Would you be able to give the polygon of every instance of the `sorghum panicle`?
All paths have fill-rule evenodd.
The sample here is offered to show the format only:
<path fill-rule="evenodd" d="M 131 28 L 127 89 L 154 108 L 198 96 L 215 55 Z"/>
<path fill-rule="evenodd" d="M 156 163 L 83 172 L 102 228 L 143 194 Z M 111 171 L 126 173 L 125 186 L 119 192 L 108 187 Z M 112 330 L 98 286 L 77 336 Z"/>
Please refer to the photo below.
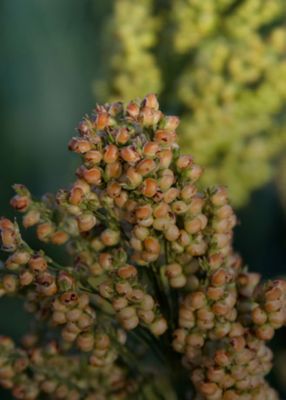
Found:
<path fill-rule="evenodd" d="M 172 375 L 170 356 L 175 364 L 179 361 L 178 353 L 182 355 L 181 375 L 189 375 L 198 399 L 214 400 L 251 399 L 259 400 L 278 399 L 275 391 L 268 386 L 264 378 L 271 368 L 272 353 L 265 344 L 285 322 L 285 303 L 286 284 L 282 279 L 262 284 L 259 274 L 249 273 L 231 245 L 236 218 L 228 200 L 227 190 L 222 186 L 200 190 L 198 183 L 203 171 L 190 155 L 181 154 L 177 141 L 176 129 L 179 123 L 177 116 L 164 116 L 153 93 L 141 100 L 134 100 L 125 105 L 119 102 L 97 106 L 91 117 L 85 117 L 78 126 L 79 135 L 71 139 L 69 148 L 81 156 L 82 162 L 76 172 L 76 179 L 69 189 L 60 189 L 56 195 L 44 196 L 41 201 L 35 200 L 23 185 L 15 185 L 16 194 L 10 204 L 23 214 L 23 224 L 26 228 L 34 226 L 39 241 L 65 246 L 69 265 L 62 266 L 43 252 L 32 249 L 22 238 L 17 223 L 4 218 L 0 220 L 1 249 L 8 254 L 0 271 L 0 295 L 21 295 L 25 301 L 25 309 L 33 314 L 38 324 L 44 324 L 54 338 L 52 344 L 43 345 L 47 338 L 41 336 L 36 340 L 24 340 L 29 349 L 18 347 L 7 337 L 0 340 L 4 356 L 0 358 L 0 385 L 12 390 L 16 399 L 35 399 L 42 392 L 55 399 L 126 399 L 147 392 L 156 399 L 156 373 L 144 355 L 154 349 L 164 361 L 160 368 L 161 374 Z"/>

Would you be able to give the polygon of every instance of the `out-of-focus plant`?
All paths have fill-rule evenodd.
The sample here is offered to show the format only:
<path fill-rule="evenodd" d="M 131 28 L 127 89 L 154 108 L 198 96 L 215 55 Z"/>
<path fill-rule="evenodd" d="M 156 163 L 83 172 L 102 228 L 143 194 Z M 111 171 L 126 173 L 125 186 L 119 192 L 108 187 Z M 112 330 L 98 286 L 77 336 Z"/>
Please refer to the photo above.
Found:
<path fill-rule="evenodd" d="M 282 279 L 262 283 L 259 274 L 248 272 L 232 247 L 233 228 L 236 220 L 224 187 L 213 187 L 199 191 L 198 183 L 203 171 L 190 155 L 182 155 L 176 140 L 177 117 L 164 115 L 160 110 L 156 95 L 150 94 L 142 101 L 132 101 L 125 105 L 119 102 L 97 106 L 91 117 L 86 117 L 78 127 L 79 135 L 70 141 L 69 148 L 82 156 L 83 162 L 76 172 L 77 178 L 69 189 L 60 189 L 56 195 L 46 195 L 38 202 L 24 185 L 15 185 L 16 194 L 10 204 L 23 215 L 24 228 L 35 227 L 38 239 L 45 243 L 65 246 L 67 265 L 62 265 L 42 251 L 33 249 L 23 239 L 17 223 L 4 217 L 0 219 L 0 238 L 3 261 L 0 270 L 0 295 L 5 296 L 19 296 L 24 299 L 25 309 L 35 316 L 34 330 L 23 338 L 22 345 L 17 345 L 9 338 L 0 336 L 0 385 L 11 390 L 15 399 L 33 400 L 43 395 L 52 399 L 87 400 L 154 399 L 239 400 L 278 400 L 276 392 L 267 384 L 265 377 L 271 368 L 272 354 L 266 343 L 285 322 L 286 284 Z"/>
<path fill-rule="evenodd" d="M 285 213 L 286 211 L 286 159 L 285 155 L 279 160 L 278 169 L 278 170 L 276 182 L 282 207 L 283 207 Z"/>
<path fill-rule="evenodd" d="M 242 205 L 253 190 L 267 181 L 271 176 L 272 171 L 271 162 L 285 144 L 286 136 L 285 122 L 281 116 L 286 96 L 286 31 L 285 26 L 286 4 L 284 0 L 169 0 L 164 2 L 159 0 L 119 0 L 114 2 L 114 10 L 105 34 L 106 40 L 105 44 L 109 57 L 103 57 L 106 75 L 95 86 L 97 96 L 104 100 L 111 99 L 127 99 L 135 95 L 142 95 L 151 88 L 158 93 L 164 108 L 179 115 L 182 121 L 179 143 L 187 150 L 195 153 L 199 162 L 206 167 L 204 183 L 218 182 L 229 186 L 232 200 L 236 206 Z"/>

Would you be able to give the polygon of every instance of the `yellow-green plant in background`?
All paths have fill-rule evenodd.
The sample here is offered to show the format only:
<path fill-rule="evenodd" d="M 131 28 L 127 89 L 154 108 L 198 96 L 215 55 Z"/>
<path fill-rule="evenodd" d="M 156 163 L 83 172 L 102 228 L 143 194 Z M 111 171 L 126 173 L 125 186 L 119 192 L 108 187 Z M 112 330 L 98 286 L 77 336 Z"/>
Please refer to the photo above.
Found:
<path fill-rule="evenodd" d="M 165 109 L 180 115 L 182 119 L 180 143 L 187 151 L 191 150 L 197 156 L 197 161 L 208 167 L 204 178 L 207 184 L 219 182 L 230 186 L 232 199 L 236 206 L 243 204 L 253 190 L 267 181 L 271 175 L 271 162 L 283 147 L 286 137 L 285 123 L 281 117 L 286 97 L 286 30 L 284 26 L 286 6 L 285 0 L 173 0 L 166 1 L 152 0 L 133 1 L 129 0 L 116 0 L 114 4 L 114 10 L 107 27 L 105 49 L 110 52 L 105 76 L 96 86 L 96 96 L 102 100 L 125 99 L 143 94 L 151 90 L 158 93 Z"/>

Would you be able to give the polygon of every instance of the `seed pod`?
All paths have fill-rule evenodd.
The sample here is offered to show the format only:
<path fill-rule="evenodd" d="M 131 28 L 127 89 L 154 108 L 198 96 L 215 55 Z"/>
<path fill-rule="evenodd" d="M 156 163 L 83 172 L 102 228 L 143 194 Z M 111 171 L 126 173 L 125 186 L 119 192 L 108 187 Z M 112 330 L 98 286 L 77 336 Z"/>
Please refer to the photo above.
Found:
<path fill-rule="evenodd" d="M 159 159 L 159 168 L 164 169 L 170 168 L 169 167 L 172 161 L 173 155 L 171 150 L 167 148 L 165 148 L 165 149 L 158 151 L 157 155 Z"/>
<path fill-rule="evenodd" d="M 84 194 L 83 190 L 79 187 L 73 187 L 70 192 L 69 197 L 69 203 L 75 206 L 80 204 L 84 198 Z"/>
<path fill-rule="evenodd" d="M 167 240 L 172 242 L 178 239 L 179 238 L 180 232 L 177 226 L 173 224 L 169 224 L 164 230 L 164 235 Z"/>
<path fill-rule="evenodd" d="M 216 364 L 220 366 L 221 367 L 227 367 L 230 365 L 231 361 L 229 356 L 225 350 L 217 350 L 214 357 Z"/>
<path fill-rule="evenodd" d="M 87 166 L 91 167 L 99 164 L 101 161 L 103 157 L 103 156 L 99 151 L 95 150 L 91 150 L 87 152 L 86 152 L 84 156 L 84 159 Z"/>
<path fill-rule="evenodd" d="M 57 293 L 57 287 L 54 276 L 47 272 L 42 272 L 37 276 L 36 280 L 37 284 L 37 290 L 42 294 L 45 296 L 50 297 Z"/>
<path fill-rule="evenodd" d="M 92 149 L 92 144 L 87 140 L 81 138 L 77 138 L 75 137 L 71 139 L 68 146 L 69 150 L 70 150 L 77 153 L 83 154 L 87 152 Z"/>
<path fill-rule="evenodd" d="M 42 223 L 37 226 L 37 235 L 38 239 L 44 242 L 48 242 L 55 229 L 52 223 L 50 222 L 44 222 L 46 223 Z"/>
<path fill-rule="evenodd" d="M 129 140 L 130 139 L 130 135 L 127 128 L 123 127 L 119 127 L 116 134 L 116 143 L 122 145 L 126 144 Z"/>
<path fill-rule="evenodd" d="M 52 315 L 52 321 L 57 325 L 61 325 L 66 323 L 67 321 L 66 314 L 64 312 L 60 311 L 54 311 Z"/>
<path fill-rule="evenodd" d="M 137 269 L 132 265 L 128 265 L 130 264 L 123 266 L 118 269 L 117 274 L 120 277 L 126 279 L 135 278 L 137 275 Z"/>
<path fill-rule="evenodd" d="M 102 232 L 100 237 L 101 239 L 101 240 L 105 246 L 112 246 L 116 245 L 119 241 L 120 239 L 120 235 L 119 231 L 117 231 L 110 229 L 106 229 L 106 230 Z"/>
<path fill-rule="evenodd" d="M 12 229 L 7 228 L 9 229 L 1 229 L 0 233 L 2 249 L 5 251 L 15 251 L 17 247 L 16 238 L 14 228 Z"/>
<path fill-rule="evenodd" d="M 135 169 L 136 168 L 131 167 L 127 169 L 126 174 L 127 181 L 131 186 L 131 187 L 135 188 L 139 186 L 142 183 L 143 179 L 142 175 L 138 173 Z"/>
<path fill-rule="evenodd" d="M 24 265 L 27 264 L 30 259 L 31 255 L 28 251 L 22 250 L 18 250 L 10 256 L 7 261 L 9 261 L 8 260 L 12 262 L 20 265 Z M 7 265 L 7 262 L 6 263 Z"/>
<path fill-rule="evenodd" d="M 107 271 L 112 269 L 113 259 L 111 254 L 103 252 L 104 253 L 100 253 L 99 258 L 99 263 L 102 268 Z"/>
<path fill-rule="evenodd" d="M 151 178 L 146 178 L 143 182 L 142 190 L 142 194 L 147 197 L 153 197 L 156 193 L 158 189 L 156 180 Z"/>
<path fill-rule="evenodd" d="M 29 260 L 28 264 L 31 271 L 35 273 L 39 273 L 43 272 L 47 270 L 48 266 L 46 259 L 42 256 L 38 254 L 34 254 Z"/>
<path fill-rule="evenodd" d="M 136 288 L 135 288 L 128 294 L 128 298 L 131 302 L 136 303 L 141 303 L 143 301 L 145 294 L 143 290 Z"/>
<path fill-rule="evenodd" d="M 18 195 L 18 194 L 11 199 L 10 204 L 13 208 L 17 210 L 17 211 L 24 212 L 28 209 L 31 203 L 31 200 L 29 196 L 22 195 Z"/>
<path fill-rule="evenodd" d="M 164 192 L 163 197 L 164 201 L 169 204 L 176 200 L 177 197 L 178 199 L 179 194 L 179 190 L 177 188 L 173 188 L 173 187 Z"/>
<path fill-rule="evenodd" d="M 91 316 L 84 313 L 82 313 L 79 318 L 77 324 L 77 325 L 80 330 L 85 330 L 91 327 L 92 325 L 95 321 L 95 316 Z"/>
<path fill-rule="evenodd" d="M 147 310 L 145 311 L 152 310 L 154 307 L 155 303 L 153 297 L 147 294 L 146 293 L 140 303 L 140 308 L 143 310 Z"/>
<path fill-rule="evenodd" d="M 144 177 L 156 169 L 156 164 L 153 160 L 149 159 L 145 159 L 141 161 L 136 165 L 136 172 L 140 174 L 140 175 Z"/>
<path fill-rule="evenodd" d="M 128 300 L 124 297 L 117 297 L 113 299 L 112 304 L 113 307 L 115 311 L 118 311 L 127 307 L 128 305 Z"/>
<path fill-rule="evenodd" d="M 258 325 L 262 325 L 266 323 L 267 319 L 267 315 L 260 307 L 256 307 L 252 312 L 252 318 L 254 323 Z"/>
<path fill-rule="evenodd" d="M 110 164 L 108 163 L 113 163 L 117 160 L 119 156 L 119 152 L 117 147 L 115 145 L 111 144 L 106 147 L 103 157 L 104 162 Z"/>
<path fill-rule="evenodd" d="M 74 291 L 68 291 L 64 293 L 60 296 L 60 302 L 64 305 L 68 307 L 72 307 L 78 304 L 79 298 L 78 294 Z"/>
<path fill-rule="evenodd" d="M 150 158 L 154 158 L 156 154 L 159 149 L 159 147 L 158 143 L 150 141 L 148 142 L 146 142 L 143 148 L 143 153 L 146 157 Z"/>
<path fill-rule="evenodd" d="M 138 319 L 137 315 L 135 315 L 131 317 L 130 318 L 121 320 L 122 325 L 128 332 L 128 330 L 132 330 L 136 328 L 137 327 L 139 323 L 139 319 Z"/>
<path fill-rule="evenodd" d="M 151 325 L 150 328 L 151 332 L 156 336 L 160 336 L 160 335 L 164 334 L 167 329 L 168 328 L 167 323 L 165 319 L 161 317 L 161 318 L 156 319 Z"/>
<path fill-rule="evenodd" d="M 19 281 L 21 286 L 28 286 L 33 282 L 34 278 L 34 274 L 31 272 L 27 270 L 24 270 L 23 272 L 22 270 L 19 276 Z"/>
<path fill-rule="evenodd" d="M 217 286 L 222 286 L 226 284 L 228 277 L 226 271 L 223 269 L 218 269 L 213 273 L 211 277 L 211 281 L 212 285 Z"/>
<path fill-rule="evenodd" d="M 151 93 L 147 95 L 144 98 L 143 102 L 142 102 L 144 105 L 145 106 L 152 109 L 157 110 L 159 109 L 159 103 L 155 94 Z"/>
<path fill-rule="evenodd" d="M 99 287 L 99 291 L 101 296 L 107 299 L 111 299 L 113 297 L 114 293 L 113 285 L 108 281 L 104 281 L 106 282 L 102 282 Z"/>
<path fill-rule="evenodd" d="M 80 295 L 78 297 L 78 301 L 77 303 L 79 308 L 84 309 L 86 309 L 89 304 L 90 300 L 89 295 L 86 293 L 80 293 Z"/>
<path fill-rule="evenodd" d="M 270 325 L 275 329 L 277 329 L 283 326 L 285 322 L 285 314 L 284 310 L 279 310 L 281 311 L 271 312 L 268 317 Z"/>
<path fill-rule="evenodd" d="M 202 176 L 203 172 L 203 168 L 196 164 L 192 164 L 188 169 L 185 174 L 192 182 L 195 182 Z"/>
<path fill-rule="evenodd" d="M 93 167 L 89 169 L 88 169 L 84 167 L 79 171 L 79 175 L 83 177 L 83 179 L 89 184 L 98 186 L 101 182 L 101 170 L 97 167 Z"/>
<path fill-rule="evenodd" d="M 160 244 L 157 238 L 149 236 L 145 239 L 144 240 L 144 246 L 147 251 L 152 253 L 157 254 L 160 252 Z"/>
<path fill-rule="evenodd" d="M 96 117 L 94 121 L 94 126 L 96 129 L 97 130 L 101 130 L 105 128 L 109 125 L 110 121 L 110 117 L 108 113 L 105 111 L 101 111 L 101 110 L 97 112 Z"/>
<path fill-rule="evenodd" d="M 170 286 L 174 288 L 181 288 L 185 286 L 187 282 L 187 278 L 182 274 L 180 275 L 170 279 Z"/>
<path fill-rule="evenodd" d="M 214 205 L 219 207 L 224 206 L 227 202 L 228 197 L 227 192 L 225 187 L 219 187 L 213 195 L 211 196 L 211 200 Z"/>
<path fill-rule="evenodd" d="M 136 311 L 134 307 L 129 306 L 119 311 L 118 316 L 120 320 L 126 320 L 131 318 L 135 316 L 136 315 Z"/>
<path fill-rule="evenodd" d="M 26 213 L 23 217 L 22 222 L 23 220 L 23 225 L 26 229 L 27 228 L 31 227 L 39 223 L 40 219 L 41 216 L 39 211 L 32 209 Z"/>
<path fill-rule="evenodd" d="M 135 211 L 135 215 L 137 220 L 144 220 L 148 218 L 152 215 L 152 207 L 148 204 L 145 205 L 137 207 Z"/>
<path fill-rule="evenodd" d="M 202 382 L 199 387 L 200 392 L 205 396 L 212 396 L 218 392 L 219 390 L 219 389 L 216 383 L 206 382 Z"/>
<path fill-rule="evenodd" d="M 94 337 L 92 333 L 88 332 L 84 332 L 80 334 L 77 339 L 77 345 L 81 351 L 87 352 L 91 351 L 94 345 Z"/>
<path fill-rule="evenodd" d="M 128 163 L 132 165 L 133 164 L 140 160 L 140 156 L 133 146 L 128 146 L 121 149 L 120 154 L 121 158 Z"/>
<path fill-rule="evenodd" d="M 3 276 L 2 283 L 4 290 L 8 293 L 14 293 L 17 291 L 18 285 L 18 278 L 13 275 L 7 274 Z"/>
<path fill-rule="evenodd" d="M 69 236 L 66 232 L 62 231 L 56 231 L 56 232 L 52 234 L 50 239 L 52 244 L 58 245 L 62 245 L 66 243 L 69 239 Z"/>
<path fill-rule="evenodd" d="M 256 328 L 255 332 L 257 337 L 262 340 L 267 341 L 272 339 L 274 335 L 274 329 L 270 326 L 272 325 L 266 324 L 264 324 Z"/>
<path fill-rule="evenodd" d="M 180 264 L 176 263 L 174 263 L 167 265 L 165 268 L 165 273 L 168 278 L 173 278 L 178 276 L 181 275 L 182 271 L 182 268 Z"/>
<path fill-rule="evenodd" d="M 196 291 L 187 295 L 184 301 L 185 306 L 189 307 L 193 310 L 196 310 L 201 308 L 205 306 L 206 304 L 206 297 L 204 293 L 200 291 Z"/>
<path fill-rule="evenodd" d="M 87 213 L 87 212 L 78 216 L 77 221 L 80 232 L 86 232 L 91 230 L 96 224 L 96 217 L 91 213 Z"/>
<path fill-rule="evenodd" d="M 155 319 L 155 315 L 153 311 L 151 310 L 138 310 L 137 315 L 138 313 L 138 316 L 144 323 L 148 325 L 152 323 L 154 320 Z"/>
<path fill-rule="evenodd" d="M 78 308 L 74 308 L 74 309 L 67 311 L 66 316 L 67 320 L 71 322 L 77 322 L 79 319 L 82 313 L 82 310 Z"/>
<path fill-rule="evenodd" d="M 125 281 L 121 281 L 123 282 L 117 282 L 115 285 L 116 292 L 120 295 L 127 296 L 132 293 L 132 288 L 129 282 Z"/>

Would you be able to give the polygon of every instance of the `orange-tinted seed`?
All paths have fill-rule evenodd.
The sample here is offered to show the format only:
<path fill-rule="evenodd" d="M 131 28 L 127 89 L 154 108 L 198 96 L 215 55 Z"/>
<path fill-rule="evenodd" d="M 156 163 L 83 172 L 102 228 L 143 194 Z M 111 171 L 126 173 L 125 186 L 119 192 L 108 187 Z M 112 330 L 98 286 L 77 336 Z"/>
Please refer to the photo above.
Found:
<path fill-rule="evenodd" d="M 156 194 L 157 190 L 158 189 L 156 180 L 151 178 L 146 178 L 143 183 L 142 192 L 143 195 L 147 197 L 152 197 Z"/>
<path fill-rule="evenodd" d="M 101 182 L 101 171 L 99 168 L 95 167 L 94 167 L 90 169 L 83 168 L 82 171 L 82 175 L 86 182 L 93 185 L 99 185 Z"/>
<path fill-rule="evenodd" d="M 31 199 L 27 196 L 24 196 L 16 195 L 11 199 L 10 203 L 12 207 L 18 211 L 23 212 L 25 212 L 28 208 L 31 203 Z"/>
<path fill-rule="evenodd" d="M 28 264 L 31 270 L 36 273 L 39 273 L 47 270 L 48 266 L 46 259 L 42 256 L 36 254 L 32 256 L 29 261 Z"/>
<path fill-rule="evenodd" d="M 122 165 L 119 161 L 115 161 L 115 162 L 107 164 L 105 168 L 105 174 L 108 179 L 112 179 L 112 178 L 116 179 L 119 178 L 122 172 Z"/>
<path fill-rule="evenodd" d="M 136 166 L 136 171 L 142 176 L 144 176 L 150 173 L 156 168 L 156 164 L 153 160 L 149 159 L 147 159 L 140 161 Z"/>
<path fill-rule="evenodd" d="M 66 232 L 62 231 L 55 231 L 57 232 L 53 233 L 50 239 L 51 239 L 51 243 L 58 245 L 61 245 L 65 243 L 69 240 L 69 236 Z"/>
<path fill-rule="evenodd" d="M 120 154 L 123 160 L 131 164 L 133 164 L 137 162 L 140 158 L 140 156 L 136 150 L 131 146 L 127 146 L 129 147 L 122 148 L 120 152 Z"/>
<path fill-rule="evenodd" d="M 144 241 L 144 246 L 146 250 L 152 252 L 150 253 L 158 254 L 160 251 L 160 243 L 158 239 L 154 237 L 148 236 Z"/>
<path fill-rule="evenodd" d="M 158 143 L 149 141 L 149 142 L 146 143 L 143 148 L 143 152 L 146 157 L 154 158 L 156 154 L 159 149 L 159 147 Z"/>
<path fill-rule="evenodd" d="M 84 159 L 87 164 L 91 166 L 98 164 L 99 164 L 102 159 L 102 153 L 97 150 L 91 150 L 84 154 Z"/>
<path fill-rule="evenodd" d="M 69 143 L 68 147 L 70 148 L 68 149 L 77 153 L 83 154 L 91 150 L 92 146 L 92 145 L 88 140 L 80 138 L 72 138 Z"/>
<path fill-rule="evenodd" d="M 118 159 L 119 153 L 118 149 L 115 145 L 111 144 L 107 146 L 104 153 L 103 160 L 107 163 L 113 163 Z"/>
<path fill-rule="evenodd" d="M 101 130 L 107 127 L 110 121 L 110 119 L 109 114 L 105 111 L 99 111 L 96 116 L 94 123 L 94 125 L 97 130 Z"/>
<path fill-rule="evenodd" d="M 123 128 L 119 128 L 116 135 L 116 143 L 122 145 L 127 143 L 130 138 L 130 135 L 127 129 L 128 128 L 121 127 Z"/>

